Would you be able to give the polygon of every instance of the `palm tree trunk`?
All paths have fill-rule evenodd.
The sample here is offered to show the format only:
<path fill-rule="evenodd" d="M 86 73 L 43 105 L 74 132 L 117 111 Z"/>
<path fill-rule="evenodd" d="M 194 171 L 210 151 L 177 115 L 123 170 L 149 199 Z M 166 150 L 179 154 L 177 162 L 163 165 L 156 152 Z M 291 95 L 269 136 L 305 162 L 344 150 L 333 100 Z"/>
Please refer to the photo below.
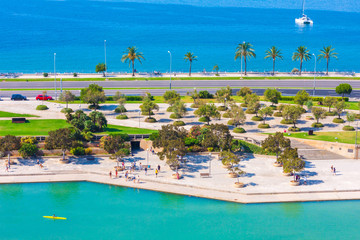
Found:
<path fill-rule="evenodd" d="M 275 59 L 273 59 L 273 74 L 272 74 L 274 77 L 275 64 Z"/>
<path fill-rule="evenodd" d="M 328 75 L 328 69 L 329 63 L 329 59 L 327 59 L 327 68 L 326 75 Z"/>
<path fill-rule="evenodd" d="M 303 60 L 301 58 L 300 63 L 300 74 L 298 75 L 301 75 L 302 70 L 302 66 Z"/>
<path fill-rule="evenodd" d="M 244 56 L 244 61 L 245 71 L 245 75 L 247 75 L 247 67 L 246 56 Z"/>
<path fill-rule="evenodd" d="M 190 61 L 189 74 L 189 76 L 191 76 L 191 72 L 192 62 Z"/>
<path fill-rule="evenodd" d="M 135 76 L 134 67 L 134 60 L 132 60 L 132 76 L 134 77 Z"/>

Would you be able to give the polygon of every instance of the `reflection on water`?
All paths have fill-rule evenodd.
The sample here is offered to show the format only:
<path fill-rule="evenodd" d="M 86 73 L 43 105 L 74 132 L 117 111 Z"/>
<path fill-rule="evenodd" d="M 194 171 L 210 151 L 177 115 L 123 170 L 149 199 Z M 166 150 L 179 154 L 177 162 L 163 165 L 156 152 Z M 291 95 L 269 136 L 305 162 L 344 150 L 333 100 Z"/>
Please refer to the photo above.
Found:
<path fill-rule="evenodd" d="M 108 185 L 109 189 L 113 192 L 119 194 L 124 194 L 128 189 L 124 187 L 116 186 L 112 185 Z"/>
<path fill-rule="evenodd" d="M 12 199 L 17 198 L 17 199 L 22 197 L 23 193 L 23 188 L 21 184 L 0 184 L 0 194 L 5 198 L 10 198 Z"/>
<path fill-rule="evenodd" d="M 303 206 L 303 204 L 298 202 L 295 202 L 291 203 L 282 203 L 280 204 L 281 208 L 283 211 L 286 217 L 291 218 L 296 218 L 300 217 L 303 211 L 304 211 Z"/>
<path fill-rule="evenodd" d="M 78 194 L 80 186 L 80 183 L 76 182 L 65 182 L 63 183 L 49 183 L 49 191 L 50 195 L 56 202 L 61 204 L 63 205 L 68 203 L 72 200 L 74 200 L 76 195 Z"/>
<path fill-rule="evenodd" d="M 231 202 L 222 202 L 225 204 L 225 208 L 228 213 L 231 214 L 236 214 L 240 213 L 240 211 L 244 206 L 244 204 L 242 204 Z"/>
<path fill-rule="evenodd" d="M 164 193 L 160 192 L 159 194 L 160 200 L 160 202 L 163 207 L 170 208 L 180 208 L 184 206 L 185 196 L 181 195 Z"/>

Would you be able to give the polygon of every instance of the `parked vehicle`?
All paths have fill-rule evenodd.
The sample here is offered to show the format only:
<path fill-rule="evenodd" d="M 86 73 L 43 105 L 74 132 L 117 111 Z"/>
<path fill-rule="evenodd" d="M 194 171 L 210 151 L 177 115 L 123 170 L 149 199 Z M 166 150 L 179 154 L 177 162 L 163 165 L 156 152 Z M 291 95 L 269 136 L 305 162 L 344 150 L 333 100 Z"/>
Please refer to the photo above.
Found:
<path fill-rule="evenodd" d="M 24 96 L 20 94 L 12 94 L 11 99 L 11 100 L 16 101 L 22 101 L 27 100 L 26 96 Z"/>
<path fill-rule="evenodd" d="M 44 95 L 41 95 L 41 94 L 37 96 L 36 99 L 37 100 L 52 100 L 54 99 L 50 96 Z"/>

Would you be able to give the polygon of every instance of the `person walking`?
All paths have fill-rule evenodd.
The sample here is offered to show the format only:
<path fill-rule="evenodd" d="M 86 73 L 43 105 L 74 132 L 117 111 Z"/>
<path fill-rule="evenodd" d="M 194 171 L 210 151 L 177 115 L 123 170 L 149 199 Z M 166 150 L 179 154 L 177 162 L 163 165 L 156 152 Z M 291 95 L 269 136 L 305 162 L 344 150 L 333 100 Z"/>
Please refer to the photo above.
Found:
<path fill-rule="evenodd" d="M 144 169 L 145 173 L 146 176 L 147 174 L 147 165 Z"/>
<path fill-rule="evenodd" d="M 158 172 L 158 169 L 155 169 L 155 174 L 157 179 Z"/>
<path fill-rule="evenodd" d="M 141 172 L 142 168 L 142 165 L 140 161 L 139 165 L 139 169 Z"/>
<path fill-rule="evenodd" d="M 335 177 L 336 173 L 336 168 L 334 166 L 333 170 L 333 174 Z"/>
<path fill-rule="evenodd" d="M 115 172 L 116 178 L 118 178 L 118 171 L 116 167 Z"/>
<path fill-rule="evenodd" d="M 160 167 L 161 169 L 160 165 L 157 166 L 158 172 L 160 172 Z"/>
<path fill-rule="evenodd" d="M 112 172 L 110 170 L 109 175 L 109 177 L 112 178 Z"/>

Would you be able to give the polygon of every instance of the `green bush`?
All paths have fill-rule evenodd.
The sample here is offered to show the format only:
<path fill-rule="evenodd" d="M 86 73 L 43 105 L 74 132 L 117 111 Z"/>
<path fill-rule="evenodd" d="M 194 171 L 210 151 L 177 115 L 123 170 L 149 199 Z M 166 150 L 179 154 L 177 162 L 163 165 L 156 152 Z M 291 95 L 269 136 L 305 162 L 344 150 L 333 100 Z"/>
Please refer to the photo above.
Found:
<path fill-rule="evenodd" d="M 300 128 L 296 127 L 290 127 L 289 126 L 288 131 L 293 132 L 299 132 L 300 130 Z"/>
<path fill-rule="evenodd" d="M 207 122 L 208 120 L 208 118 L 206 117 L 201 117 L 197 120 L 200 122 Z"/>
<path fill-rule="evenodd" d="M 125 96 L 126 100 L 129 101 L 142 101 L 143 99 L 143 97 L 141 96 Z M 154 98 L 155 97 L 151 96 L 151 100 L 154 100 Z"/>
<path fill-rule="evenodd" d="M 70 108 L 64 108 L 60 110 L 62 111 L 61 112 L 65 114 L 67 113 L 71 113 L 74 111 Z"/>
<path fill-rule="evenodd" d="M 159 137 L 159 133 L 157 132 L 153 132 L 155 133 L 151 133 L 149 136 L 149 140 L 153 141 Z"/>
<path fill-rule="evenodd" d="M 285 124 L 290 125 L 288 124 L 293 124 L 292 120 L 289 120 L 283 119 L 279 122 L 282 124 Z"/>
<path fill-rule="evenodd" d="M 211 99 L 213 98 L 213 94 L 211 94 L 207 91 L 205 90 L 203 91 L 199 91 L 199 98 L 204 99 Z"/>
<path fill-rule="evenodd" d="M 234 122 L 231 118 L 227 123 L 227 125 L 232 125 L 230 126 L 234 125 Z"/>
<path fill-rule="evenodd" d="M 170 113 L 170 118 L 173 119 L 178 119 L 182 117 L 178 114 L 174 113 L 173 113 L 171 115 Z"/>
<path fill-rule="evenodd" d="M 274 111 L 277 110 L 277 106 L 273 105 L 268 106 Z"/>
<path fill-rule="evenodd" d="M 175 126 L 183 126 L 186 124 L 182 121 L 176 121 L 172 124 Z"/>
<path fill-rule="evenodd" d="M 114 111 L 117 113 L 122 113 L 127 112 L 127 109 L 123 106 L 118 106 L 117 109 L 116 107 Z"/>
<path fill-rule="evenodd" d="M 155 118 L 149 117 L 145 119 L 145 122 L 152 123 L 158 122 L 157 121 Z"/>
<path fill-rule="evenodd" d="M 221 116 L 224 118 L 230 118 L 230 114 L 226 112 Z"/>
<path fill-rule="evenodd" d="M 36 110 L 48 110 L 48 107 L 45 105 L 38 105 L 36 108 Z"/>
<path fill-rule="evenodd" d="M 224 106 L 220 106 L 216 109 L 219 111 L 226 111 L 228 108 Z"/>
<path fill-rule="evenodd" d="M 261 147 L 254 144 L 252 144 L 242 140 L 233 140 L 232 148 L 233 150 L 238 149 L 243 149 L 244 152 L 248 153 L 266 155 L 275 155 L 274 153 L 268 152 L 262 149 Z"/>
<path fill-rule="evenodd" d="M 72 148 L 70 151 L 71 154 L 76 156 L 80 156 L 85 155 L 85 149 L 82 147 L 75 147 L 77 148 Z"/>
<path fill-rule="evenodd" d="M 171 106 L 169 106 L 166 111 L 169 112 L 173 112 L 173 110 Z"/>
<path fill-rule="evenodd" d="M 335 116 L 336 114 L 336 112 L 326 112 L 325 115 L 328 116 Z"/>
<path fill-rule="evenodd" d="M 253 121 L 263 121 L 263 118 L 259 116 L 254 116 L 250 119 Z"/>
<path fill-rule="evenodd" d="M 356 114 L 355 117 L 356 119 L 360 119 L 360 114 Z"/>
<path fill-rule="evenodd" d="M 44 72 L 43 75 L 43 77 L 48 77 L 48 73 Z"/>
<path fill-rule="evenodd" d="M 354 127 L 350 126 L 344 126 L 342 129 L 342 130 L 347 131 L 353 131 L 356 129 Z"/>
<path fill-rule="evenodd" d="M 282 117 L 282 113 L 280 112 L 276 112 L 272 115 L 275 117 Z"/>
<path fill-rule="evenodd" d="M 85 151 L 85 155 L 91 155 L 92 153 L 92 149 L 90 148 L 86 148 Z"/>
<path fill-rule="evenodd" d="M 100 106 L 98 105 L 89 105 L 88 108 L 89 109 L 93 110 L 100 109 Z"/>
<path fill-rule="evenodd" d="M 245 103 L 241 103 L 241 105 L 239 106 L 243 107 L 247 107 L 247 104 Z"/>
<path fill-rule="evenodd" d="M 315 123 L 317 122 L 313 123 L 312 124 L 311 126 L 315 128 L 321 128 L 325 126 L 321 123 Z"/>
<path fill-rule="evenodd" d="M 333 121 L 333 123 L 344 123 L 345 121 L 341 118 L 334 118 Z"/>
<path fill-rule="evenodd" d="M 128 116 L 124 114 L 116 116 L 116 119 L 120 120 L 124 120 L 128 119 Z"/>
<path fill-rule="evenodd" d="M 77 77 L 78 75 L 75 71 L 73 74 L 73 77 Z"/>
<path fill-rule="evenodd" d="M 268 124 L 264 124 L 262 123 L 258 125 L 258 128 L 270 128 L 270 125 Z"/>
<path fill-rule="evenodd" d="M 200 143 L 198 139 L 197 138 L 187 137 L 185 139 L 185 145 L 188 146 L 198 145 Z"/>
<path fill-rule="evenodd" d="M 147 116 L 148 114 L 148 112 L 141 112 L 141 115 Z M 150 115 L 155 115 L 153 111 L 152 112 L 151 110 Z"/>
<path fill-rule="evenodd" d="M 240 127 L 236 127 L 238 128 L 234 128 L 233 131 L 235 133 L 246 133 L 245 129 Z"/>
<path fill-rule="evenodd" d="M 193 108 L 199 108 L 199 104 L 197 104 L 193 103 L 193 105 L 192 103 L 190 107 Z"/>
<path fill-rule="evenodd" d="M 38 149 L 37 145 L 29 143 L 23 143 L 20 148 L 19 151 L 20 155 L 24 158 L 34 157 L 38 153 Z"/>
<path fill-rule="evenodd" d="M 248 109 L 244 112 L 247 114 L 255 114 L 255 111 L 251 109 Z"/>

